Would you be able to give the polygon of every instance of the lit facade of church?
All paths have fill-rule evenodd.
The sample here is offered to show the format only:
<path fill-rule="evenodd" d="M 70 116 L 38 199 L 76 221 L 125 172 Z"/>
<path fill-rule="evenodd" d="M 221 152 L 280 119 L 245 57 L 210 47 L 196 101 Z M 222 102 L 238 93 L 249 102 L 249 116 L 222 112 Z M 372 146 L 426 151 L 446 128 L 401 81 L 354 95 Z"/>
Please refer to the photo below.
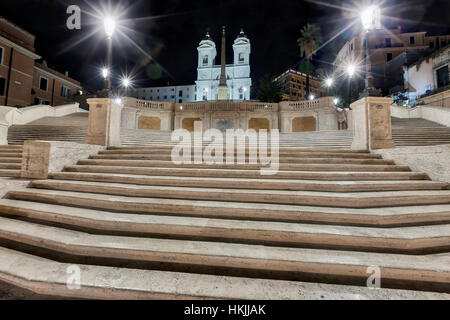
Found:
<path fill-rule="evenodd" d="M 250 76 L 250 60 L 251 46 L 250 41 L 242 29 L 233 44 L 233 64 L 226 64 L 225 50 L 225 46 L 222 45 L 222 64 L 215 64 L 217 53 L 216 44 L 208 33 L 198 46 L 198 71 L 197 80 L 195 85 L 138 88 L 129 90 L 129 95 L 138 99 L 154 101 L 159 101 L 179 103 L 185 103 L 189 102 L 219 100 L 219 87 L 221 82 L 221 76 L 224 63 L 225 76 L 222 80 L 225 80 L 227 89 L 227 100 L 250 100 L 250 95 L 252 83 Z M 225 44 L 225 32 L 224 30 L 222 44 Z"/>
<path fill-rule="evenodd" d="M 228 100 L 249 100 L 252 83 L 250 76 L 250 61 L 251 45 L 249 40 L 242 30 L 233 43 L 233 49 L 234 55 L 233 60 L 233 64 L 225 64 L 225 71 L 226 83 L 228 90 Z M 221 65 L 215 65 L 217 53 L 216 45 L 208 33 L 205 38 L 200 43 L 198 49 L 198 75 L 196 83 L 197 91 L 197 101 L 212 100 L 219 100 L 219 88 L 221 72 Z"/>

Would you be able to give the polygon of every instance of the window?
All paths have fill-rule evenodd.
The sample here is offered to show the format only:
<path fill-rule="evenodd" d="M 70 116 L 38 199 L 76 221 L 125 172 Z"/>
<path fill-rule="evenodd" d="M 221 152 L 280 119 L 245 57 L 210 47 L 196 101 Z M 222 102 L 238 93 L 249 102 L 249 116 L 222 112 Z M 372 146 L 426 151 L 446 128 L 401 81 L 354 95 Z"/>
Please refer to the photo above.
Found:
<path fill-rule="evenodd" d="M 39 86 L 40 90 L 47 91 L 48 89 L 48 80 L 46 78 L 40 77 Z"/>
<path fill-rule="evenodd" d="M 182 99 L 179 99 L 179 103 L 182 103 Z"/>
<path fill-rule="evenodd" d="M 393 54 L 391 53 L 387 53 L 387 61 L 391 61 L 393 58 Z"/>
<path fill-rule="evenodd" d="M 245 62 L 244 53 L 239 53 L 239 58 L 238 59 L 239 63 L 244 63 Z"/>
<path fill-rule="evenodd" d="M 415 37 L 411 36 L 410 39 L 410 44 L 415 44 Z"/>
<path fill-rule="evenodd" d="M 164 96 L 165 101 L 167 98 L 167 96 Z"/>
<path fill-rule="evenodd" d="M 72 97 L 72 93 L 71 89 L 68 88 L 64 86 L 62 86 L 61 91 L 61 96 L 69 99 L 70 98 Z"/>
<path fill-rule="evenodd" d="M 5 51 L 3 47 L 0 47 L 0 65 L 3 64 L 4 60 L 4 53 Z"/>
<path fill-rule="evenodd" d="M 432 42 L 434 41 L 430 42 L 430 48 L 433 49 L 434 49 L 434 42 Z"/>
<path fill-rule="evenodd" d="M 442 68 L 441 68 L 436 71 L 437 78 L 437 82 L 438 88 L 444 87 L 448 85 L 449 85 L 450 81 L 449 80 L 449 68 L 450 67 L 446 66 Z"/>
<path fill-rule="evenodd" d="M 387 47 L 391 47 L 392 46 L 392 42 L 390 38 L 386 38 L 385 41 L 386 48 Z"/>
<path fill-rule="evenodd" d="M 207 55 L 203 57 L 203 65 L 208 65 L 209 59 Z"/>
<path fill-rule="evenodd" d="M 171 99 L 175 99 L 175 96 L 173 95 L 171 95 Z"/>
<path fill-rule="evenodd" d="M 5 90 L 6 80 L 4 78 L 0 77 L 0 96 L 4 96 L 5 94 Z"/>
<path fill-rule="evenodd" d="M 37 105 L 50 105 L 49 101 L 39 98 L 35 98 L 34 100 L 34 104 Z"/>
<path fill-rule="evenodd" d="M 183 93 L 181 89 L 179 92 L 179 97 L 182 97 L 183 95 Z"/>

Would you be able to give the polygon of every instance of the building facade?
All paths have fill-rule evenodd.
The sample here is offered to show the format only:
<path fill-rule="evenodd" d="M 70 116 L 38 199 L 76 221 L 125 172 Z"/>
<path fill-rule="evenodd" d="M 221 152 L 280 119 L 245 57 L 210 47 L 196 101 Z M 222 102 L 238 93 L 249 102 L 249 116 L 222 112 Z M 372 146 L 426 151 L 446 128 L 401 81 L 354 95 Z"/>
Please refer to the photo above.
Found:
<path fill-rule="evenodd" d="M 130 89 L 128 95 L 135 98 L 144 100 L 181 103 L 185 103 L 197 101 L 205 101 L 218 100 L 219 88 L 221 72 L 221 65 L 216 63 L 217 50 L 215 43 L 208 32 L 205 37 L 200 43 L 198 47 L 198 57 L 197 80 L 195 85 L 172 86 L 140 88 Z M 233 46 L 234 57 L 233 58 L 234 64 L 226 64 L 226 82 L 228 89 L 228 100 L 249 100 L 251 91 L 252 81 L 250 77 L 250 60 L 251 46 L 250 41 L 242 30 L 234 41 Z"/>
<path fill-rule="evenodd" d="M 226 83 L 228 90 L 228 100 L 249 100 L 252 83 L 250 76 L 250 63 L 251 45 L 250 41 L 242 29 L 241 32 L 234 41 L 233 46 L 233 64 L 226 64 L 225 68 L 226 76 Z M 215 43 L 208 33 L 198 46 L 198 74 L 196 83 L 197 89 L 197 101 L 218 100 L 221 71 L 221 65 L 215 63 L 217 54 L 217 51 Z"/>
<path fill-rule="evenodd" d="M 306 91 L 306 81 L 307 77 L 306 74 L 300 72 L 292 69 L 289 69 L 275 79 L 283 89 L 283 101 L 300 101 L 307 100 L 313 98 L 320 98 L 326 96 L 326 90 L 324 89 L 320 80 L 316 78 L 311 76 L 309 81 L 310 85 L 310 95 L 308 98 Z"/>
<path fill-rule="evenodd" d="M 421 96 L 437 89 L 447 88 L 450 84 L 450 44 L 446 47 L 440 49 L 439 54 L 435 54 L 425 57 L 418 62 L 414 64 L 404 67 L 404 86 L 408 96 L 409 100 L 414 101 L 418 99 Z"/>
<path fill-rule="evenodd" d="M 372 65 L 375 66 L 383 65 L 395 58 L 404 52 L 410 50 L 424 50 L 445 47 L 450 41 L 450 35 L 438 36 L 427 36 L 426 32 L 403 33 L 400 27 L 394 30 L 376 29 L 371 31 L 368 40 Z M 351 63 L 363 64 L 365 52 L 365 42 L 362 34 L 347 42 L 339 52 L 334 62 L 335 69 L 338 73 Z"/>
<path fill-rule="evenodd" d="M 3 18 L 0 18 L 0 105 L 22 107 L 38 104 L 46 104 L 55 106 L 65 104 L 73 101 L 72 95 L 82 89 L 79 82 L 44 65 L 35 61 L 42 58 L 35 53 L 35 36 L 15 25 Z"/>
<path fill-rule="evenodd" d="M 186 85 L 182 86 L 169 86 L 161 87 L 139 88 L 129 89 L 129 95 L 138 99 L 152 101 L 159 101 L 179 103 L 184 103 L 197 101 L 197 94 L 195 85 Z M 123 94 L 126 95 L 126 93 Z"/>

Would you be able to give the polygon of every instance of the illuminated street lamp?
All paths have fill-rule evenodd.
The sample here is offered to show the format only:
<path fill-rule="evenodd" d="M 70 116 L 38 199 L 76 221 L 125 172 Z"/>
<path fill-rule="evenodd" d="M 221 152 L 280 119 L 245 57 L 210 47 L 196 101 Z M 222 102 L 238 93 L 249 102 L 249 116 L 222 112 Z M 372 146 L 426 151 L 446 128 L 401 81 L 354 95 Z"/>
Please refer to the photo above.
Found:
<path fill-rule="evenodd" d="M 349 109 L 352 102 L 352 79 L 354 75 L 356 72 L 356 66 L 353 64 L 349 64 L 346 69 L 347 74 L 349 78 L 349 89 L 348 93 L 349 103 Z"/>
<path fill-rule="evenodd" d="M 370 50 L 369 39 L 370 31 L 374 29 L 379 28 L 380 20 L 380 9 L 377 5 L 372 5 L 362 11 L 361 16 L 361 21 L 364 31 L 365 61 L 365 90 L 361 93 L 361 97 L 377 96 L 381 96 L 381 92 L 374 87 L 374 78 L 372 72 L 372 66 L 370 54 Z"/>
<path fill-rule="evenodd" d="M 127 77 L 123 77 L 121 81 L 121 86 L 125 88 L 125 96 L 128 96 L 128 89 L 131 85 L 132 84 L 131 79 Z"/>
<path fill-rule="evenodd" d="M 108 16 L 103 19 L 104 29 L 105 33 L 107 37 L 107 70 L 108 70 L 107 74 L 105 78 L 104 87 L 105 90 L 109 91 L 111 88 L 110 74 L 109 70 L 111 70 L 112 50 L 112 38 L 114 34 L 116 27 L 116 22 L 114 18 L 110 16 Z"/>
<path fill-rule="evenodd" d="M 334 84 L 334 79 L 332 78 L 327 78 L 325 81 L 326 86 L 329 88 Z"/>
<path fill-rule="evenodd" d="M 315 96 L 313 94 L 309 96 L 309 100 L 311 100 L 311 101 L 315 99 Z"/>

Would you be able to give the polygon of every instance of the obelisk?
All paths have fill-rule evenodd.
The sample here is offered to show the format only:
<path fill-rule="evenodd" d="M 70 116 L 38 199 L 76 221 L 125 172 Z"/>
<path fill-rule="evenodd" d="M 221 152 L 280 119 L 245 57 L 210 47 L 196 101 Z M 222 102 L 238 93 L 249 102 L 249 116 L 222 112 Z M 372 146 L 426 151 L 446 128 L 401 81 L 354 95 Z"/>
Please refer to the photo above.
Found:
<path fill-rule="evenodd" d="M 218 91 L 218 100 L 228 100 L 228 91 L 226 73 L 226 31 L 225 26 L 223 26 L 222 31 L 222 43 L 221 64 L 221 70 L 220 81 Z"/>

